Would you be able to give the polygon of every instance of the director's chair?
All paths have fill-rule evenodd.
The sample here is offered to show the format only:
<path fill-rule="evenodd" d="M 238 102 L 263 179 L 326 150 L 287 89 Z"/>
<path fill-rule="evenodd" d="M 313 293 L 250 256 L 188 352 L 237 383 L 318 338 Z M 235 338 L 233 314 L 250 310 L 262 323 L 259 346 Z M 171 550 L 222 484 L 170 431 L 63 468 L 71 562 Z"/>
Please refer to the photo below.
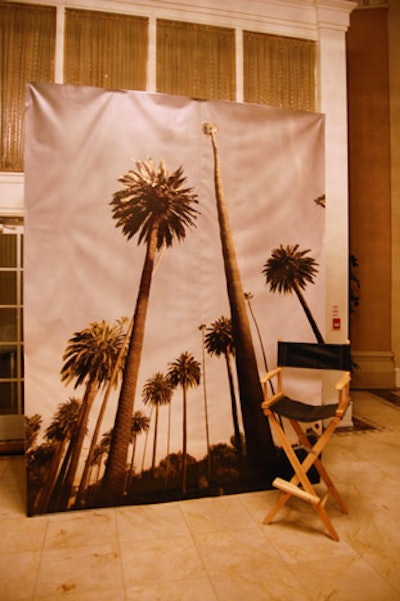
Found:
<path fill-rule="evenodd" d="M 278 477 L 273 482 L 273 486 L 281 490 L 281 494 L 264 520 L 264 524 L 269 524 L 292 495 L 310 503 L 319 516 L 333 540 L 339 541 L 338 535 L 325 509 L 326 501 L 330 493 L 343 513 L 348 512 L 345 504 L 338 492 L 321 461 L 321 454 L 344 415 L 350 402 L 350 377 L 351 361 L 349 344 L 322 344 L 278 341 L 278 367 L 268 372 L 261 380 L 264 393 L 262 408 L 270 423 L 294 471 L 293 477 L 289 481 Z M 295 368 L 291 373 L 295 375 L 300 370 L 332 370 L 344 372 L 334 385 L 336 402 L 318 406 L 296 400 L 285 394 L 284 372 L 288 368 Z M 311 482 L 307 472 L 314 466 L 327 488 L 327 492 L 323 497 L 319 496 Z M 283 418 L 290 424 L 297 441 L 305 449 L 305 457 L 301 462 L 283 425 Z M 306 425 L 319 422 L 323 425 L 319 432 L 312 428 L 313 436 L 309 435 Z M 275 387 L 270 383 L 275 382 Z"/>

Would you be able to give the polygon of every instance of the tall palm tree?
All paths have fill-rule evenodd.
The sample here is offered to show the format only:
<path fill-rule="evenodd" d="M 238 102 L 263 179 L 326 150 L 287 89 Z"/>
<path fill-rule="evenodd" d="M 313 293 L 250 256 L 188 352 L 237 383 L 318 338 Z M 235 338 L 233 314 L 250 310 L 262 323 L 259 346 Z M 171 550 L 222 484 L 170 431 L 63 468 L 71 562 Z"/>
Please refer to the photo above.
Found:
<path fill-rule="evenodd" d="M 84 468 L 81 478 L 77 495 L 74 506 L 78 507 L 81 505 L 83 496 L 89 479 L 89 473 L 92 467 L 94 451 L 95 451 L 102 424 L 107 406 L 112 390 L 117 386 L 118 380 L 122 373 L 124 364 L 128 339 L 132 326 L 132 321 L 129 322 L 128 318 L 123 317 L 115 321 L 115 332 L 120 327 L 120 340 L 119 351 L 106 388 L 94 430 Z"/>
<path fill-rule="evenodd" d="M 209 421 L 208 418 L 208 404 L 206 382 L 206 378 L 205 359 L 206 351 L 205 340 L 206 324 L 202 323 L 199 327 L 200 332 L 201 330 L 202 344 L 202 376 L 203 393 L 204 403 L 205 425 L 206 433 L 207 455 L 207 473 L 208 481 L 212 480 L 211 479 L 212 465 L 210 449 Z"/>
<path fill-rule="evenodd" d="M 142 392 L 142 398 L 145 405 L 151 405 L 155 407 L 154 433 L 153 440 L 153 448 L 151 470 L 153 474 L 155 467 L 157 444 L 159 409 L 160 406 L 169 404 L 171 402 L 173 390 L 169 378 L 164 374 L 160 372 L 157 372 L 145 382 Z"/>
<path fill-rule="evenodd" d="M 257 478 L 268 479 L 272 474 L 275 461 L 275 450 L 269 425 L 266 418 L 263 414 L 261 407 L 263 396 L 245 303 L 244 295 L 227 208 L 222 185 L 220 162 L 216 139 L 217 127 L 211 124 L 207 123 L 203 125 L 204 133 L 210 137 L 214 156 L 214 178 L 216 202 L 219 222 L 221 244 L 225 270 L 226 285 L 230 307 L 233 333 L 236 352 L 235 356 L 242 412 L 246 441 L 247 462 L 249 471 Z"/>
<path fill-rule="evenodd" d="M 324 340 L 320 331 L 314 319 L 302 292 L 308 283 L 314 284 L 314 277 L 318 272 L 318 263 L 310 256 L 306 256 L 311 250 L 299 251 L 299 244 L 282 246 L 282 243 L 279 247 L 273 250 L 270 257 L 264 265 L 262 273 L 266 276 L 266 282 L 269 286 L 271 291 L 287 294 L 295 293 L 307 317 L 318 343 L 324 344 Z"/>
<path fill-rule="evenodd" d="M 183 392 L 183 431 L 182 454 L 182 494 L 185 495 L 187 491 L 187 392 L 188 388 L 196 387 L 200 384 L 201 372 L 201 364 L 195 359 L 191 353 L 185 351 L 175 360 L 169 364 L 168 376 L 171 384 L 174 388 L 180 386 Z"/>
<path fill-rule="evenodd" d="M 50 466 L 48 467 L 45 484 L 41 492 L 36 501 L 35 508 L 38 514 L 45 512 L 55 486 L 59 469 L 68 444 L 75 432 L 78 422 L 81 402 L 75 398 L 72 397 L 63 403 L 59 404 L 58 408 L 52 420 L 46 430 L 44 437 L 54 448 L 54 454 Z"/>
<path fill-rule="evenodd" d="M 111 444 L 110 453 L 103 482 L 102 499 L 103 505 L 112 505 L 121 501 L 124 491 L 126 461 L 130 442 L 130 427 L 133 411 L 144 336 L 146 318 L 156 252 L 164 247 L 170 247 L 175 240 L 180 241 L 184 240 L 187 228 L 193 228 L 198 212 L 194 205 L 199 201 L 191 188 L 183 186 L 186 181 L 182 166 L 169 174 L 163 161 L 156 167 L 151 158 L 146 161 L 136 161 L 136 171 L 131 170 L 119 179 L 124 187 L 114 194 L 111 203 L 113 217 L 116 221 L 116 227 L 120 227 L 128 240 L 138 233 L 138 243 L 144 242 L 146 246 L 145 256 L 134 313 L 133 326 L 128 349 Z"/>
<path fill-rule="evenodd" d="M 132 418 L 131 431 L 132 452 L 131 455 L 130 467 L 127 482 L 126 489 L 129 489 L 133 477 L 134 469 L 134 463 L 136 451 L 136 447 L 137 437 L 143 432 L 148 432 L 150 425 L 150 421 L 149 417 L 145 416 L 141 411 L 135 411 Z"/>
<path fill-rule="evenodd" d="M 80 410 L 79 418 L 76 430 L 70 441 L 68 450 L 66 454 L 64 470 L 59 476 L 53 501 L 56 509 L 63 510 L 67 508 L 69 498 L 71 494 L 85 436 L 87 432 L 87 427 L 90 413 L 97 391 L 109 381 L 113 373 L 114 366 L 118 358 L 124 335 L 118 322 L 110 326 L 103 320 L 99 322 L 93 322 L 86 328 L 76 333 L 68 342 L 63 358 L 65 362 L 61 370 L 61 379 L 67 385 L 75 379 L 74 389 L 84 383 L 86 386 Z"/>
<path fill-rule="evenodd" d="M 241 463 L 243 456 L 242 439 L 240 431 L 235 390 L 231 363 L 231 359 L 235 354 L 235 347 L 232 330 L 232 324 L 229 318 L 222 316 L 211 324 L 207 329 L 205 340 L 206 349 L 209 354 L 219 356 L 223 355 L 225 359 L 228 377 L 231 402 L 231 408 L 234 431 L 235 447 L 237 449 L 239 462 Z"/>

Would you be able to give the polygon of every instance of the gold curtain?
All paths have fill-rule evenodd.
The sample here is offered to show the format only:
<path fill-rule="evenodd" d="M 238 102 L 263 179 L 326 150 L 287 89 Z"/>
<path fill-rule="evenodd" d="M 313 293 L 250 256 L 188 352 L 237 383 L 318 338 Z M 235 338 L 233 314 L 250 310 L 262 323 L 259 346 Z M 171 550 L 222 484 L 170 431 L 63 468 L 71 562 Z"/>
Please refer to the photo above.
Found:
<path fill-rule="evenodd" d="M 180 22 L 159 19 L 157 23 L 157 92 L 183 95 L 196 98 L 228 100 L 235 100 L 236 93 L 235 60 L 235 33 L 234 29 Z"/>
<path fill-rule="evenodd" d="M 315 79 L 316 57 L 316 45 L 314 41 L 250 32 L 244 32 L 243 44 L 244 48 L 244 101 L 283 107 L 296 110 L 316 111 Z"/>
<path fill-rule="evenodd" d="M 54 81 L 55 44 L 56 26 L 56 8 L 52 7 L 4 2 L 0 6 L 0 46 L 1 50 L 0 67 L 0 106 L 1 114 L 0 125 L 1 129 L 0 133 L 1 147 L 0 170 L 12 172 L 23 171 L 23 165 L 25 90 L 26 83 L 30 81 Z"/>
<path fill-rule="evenodd" d="M 82 10 L 66 9 L 65 41 L 64 58 L 64 83 L 95 86 L 111 89 L 119 88 L 145 90 L 147 82 L 147 67 L 148 19 L 143 17 Z"/>

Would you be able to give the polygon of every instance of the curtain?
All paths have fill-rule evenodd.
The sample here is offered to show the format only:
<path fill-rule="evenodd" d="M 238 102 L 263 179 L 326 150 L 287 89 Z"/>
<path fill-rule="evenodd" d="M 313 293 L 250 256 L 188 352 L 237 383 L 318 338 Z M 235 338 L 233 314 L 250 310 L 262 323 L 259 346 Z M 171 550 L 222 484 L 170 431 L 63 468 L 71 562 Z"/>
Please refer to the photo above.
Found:
<path fill-rule="evenodd" d="M 236 91 L 235 78 L 235 33 L 233 29 L 165 20 L 159 19 L 157 23 L 157 92 L 168 93 L 206 99 L 235 100 Z"/>
<path fill-rule="evenodd" d="M 1 110 L 0 133 L 1 146 L 0 171 L 18 172 L 23 170 L 24 122 L 25 98 L 25 84 L 30 81 L 45 81 L 50 82 L 54 80 L 55 39 L 56 29 L 56 8 L 52 7 L 4 2 L 0 4 L 0 46 L 1 50 L 0 67 L 0 106 Z"/>
<path fill-rule="evenodd" d="M 148 28 L 148 19 L 144 17 L 133 16 L 82 10 L 66 9 L 64 76 L 64 83 L 79 85 L 89 85 L 112 89 L 123 88 L 145 90 L 147 81 L 146 69 L 147 63 Z"/>
<path fill-rule="evenodd" d="M 314 41 L 250 32 L 244 32 L 244 100 L 248 102 L 265 104 L 297 110 L 315 111 L 316 106 L 315 91 L 316 83 L 315 79 L 316 45 Z"/>

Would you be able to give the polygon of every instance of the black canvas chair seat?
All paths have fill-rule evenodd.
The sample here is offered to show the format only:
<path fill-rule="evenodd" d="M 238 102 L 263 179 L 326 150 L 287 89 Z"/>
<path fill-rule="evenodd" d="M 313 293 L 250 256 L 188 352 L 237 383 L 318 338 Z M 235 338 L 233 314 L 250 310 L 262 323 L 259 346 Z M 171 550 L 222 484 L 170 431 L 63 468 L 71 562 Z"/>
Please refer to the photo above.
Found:
<path fill-rule="evenodd" d="M 316 405 L 318 406 L 311 405 L 294 400 L 287 396 L 284 396 L 273 405 L 273 410 L 276 415 L 290 419 L 294 419 L 301 422 L 314 422 L 334 417 L 339 404 Z"/>
<path fill-rule="evenodd" d="M 338 535 L 325 509 L 325 503 L 330 494 L 342 511 L 347 514 L 347 508 L 321 461 L 322 452 L 345 413 L 350 402 L 350 377 L 351 361 L 349 344 L 326 344 L 287 342 L 278 343 L 278 366 L 266 374 L 261 380 L 264 392 L 263 410 L 270 422 L 294 471 L 290 480 L 275 478 L 272 484 L 282 492 L 263 522 L 268 525 L 278 512 L 286 503 L 290 497 L 294 496 L 311 504 L 320 517 L 333 540 L 339 540 Z M 335 385 L 338 402 L 333 404 L 310 405 L 291 398 L 285 392 L 284 372 L 286 367 L 295 368 L 299 370 L 331 370 L 342 372 Z M 297 438 L 299 445 L 305 449 L 305 456 L 299 458 L 296 447 L 292 445 L 283 427 L 282 417 L 287 419 Z M 312 467 L 316 469 L 322 482 L 326 485 L 327 493 L 321 498 L 310 481 L 309 474 Z M 324 428 L 319 438 L 312 437 L 302 428 L 302 423 L 318 422 L 322 421 Z M 291 386 L 293 386 L 293 369 L 291 369 Z M 276 381 L 276 387 L 272 386 L 272 381 Z"/>

